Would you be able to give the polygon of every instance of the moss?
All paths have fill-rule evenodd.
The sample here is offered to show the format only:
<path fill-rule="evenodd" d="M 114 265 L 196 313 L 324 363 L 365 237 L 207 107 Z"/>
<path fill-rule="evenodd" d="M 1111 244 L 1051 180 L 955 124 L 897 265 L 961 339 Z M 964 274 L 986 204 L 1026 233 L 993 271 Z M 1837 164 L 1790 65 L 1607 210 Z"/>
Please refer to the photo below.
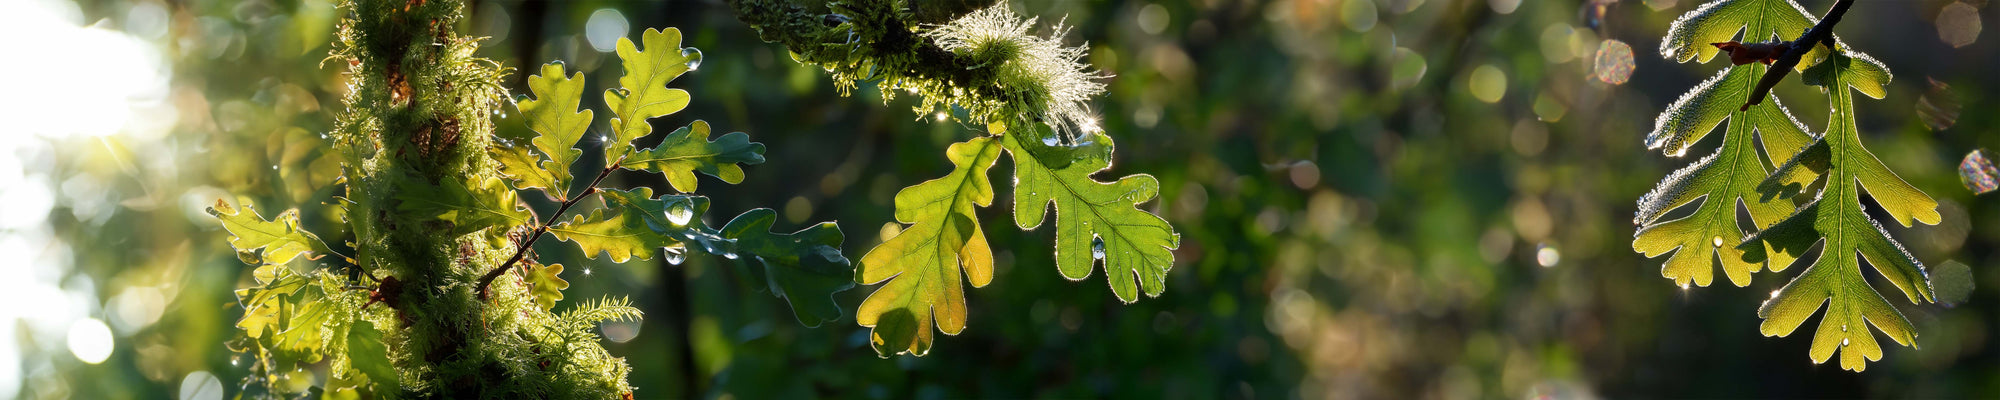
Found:
<path fill-rule="evenodd" d="M 385 343 L 401 377 L 400 388 L 372 388 L 385 397 L 494 398 L 611 398 L 630 392 L 625 361 L 604 351 L 595 335 L 566 326 L 557 316 L 535 305 L 518 277 L 510 274 L 495 282 L 492 294 L 482 302 L 475 287 L 478 276 L 509 259 L 513 246 L 497 228 L 458 236 L 449 235 L 449 222 L 398 214 L 396 197 L 400 181 L 420 180 L 433 184 L 446 180 L 473 181 L 493 176 L 498 165 L 483 151 L 491 144 L 493 112 L 506 95 L 498 82 L 509 70 L 473 55 L 478 43 L 451 30 L 464 15 L 462 2 L 454 0 L 353 0 L 342 5 L 346 13 L 330 60 L 349 71 L 350 84 L 335 133 L 335 148 L 345 156 L 346 209 L 355 234 L 356 263 L 378 277 L 393 277 L 403 284 L 380 305 L 360 314 L 383 329 Z M 349 379 L 354 372 L 337 367 L 334 380 Z M 330 351 L 336 365 L 346 365 L 341 351 Z"/>

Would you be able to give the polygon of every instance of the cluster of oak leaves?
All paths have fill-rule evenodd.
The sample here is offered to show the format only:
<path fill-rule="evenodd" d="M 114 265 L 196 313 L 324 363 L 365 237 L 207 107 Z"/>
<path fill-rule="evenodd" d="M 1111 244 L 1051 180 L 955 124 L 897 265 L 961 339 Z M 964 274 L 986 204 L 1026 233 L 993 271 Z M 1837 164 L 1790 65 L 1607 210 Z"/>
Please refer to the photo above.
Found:
<path fill-rule="evenodd" d="M 506 178 L 441 182 L 442 186 L 400 198 L 399 211 L 434 216 L 467 229 L 544 229 L 560 240 L 576 243 L 587 256 L 618 262 L 662 256 L 676 265 L 692 250 L 739 260 L 776 295 L 789 300 L 800 322 L 811 327 L 841 317 L 831 295 L 855 285 L 886 283 L 859 306 L 856 321 L 873 329 L 873 345 L 882 356 L 906 352 L 922 356 L 931 346 L 934 330 L 956 335 L 968 318 L 962 285 L 983 286 L 992 280 L 993 258 L 974 210 L 993 202 L 994 192 L 987 171 L 1004 151 L 1015 163 L 1015 224 L 1025 230 L 1040 226 L 1051 203 L 1058 209 L 1056 261 L 1065 278 L 1081 280 L 1102 264 L 1114 293 L 1124 302 L 1136 301 L 1139 292 L 1159 296 L 1180 238 L 1166 221 L 1136 206 L 1157 196 L 1158 181 L 1145 174 L 1102 183 L 1089 176 L 1110 166 L 1112 139 L 1095 131 L 1061 144 L 1044 124 L 991 124 L 987 134 L 950 146 L 946 154 L 955 167 L 947 176 L 907 187 L 895 196 L 897 220 L 910 225 L 853 264 L 840 253 L 843 236 L 835 223 L 822 223 L 788 235 L 768 232 L 777 215 L 770 208 L 747 211 L 715 230 L 701 222 L 710 200 L 700 196 L 602 188 L 571 171 L 584 153 L 575 146 L 598 141 L 604 146 L 606 173 L 615 168 L 664 174 L 675 191 L 692 194 L 697 185 L 696 171 L 735 184 L 745 179 L 741 165 L 762 163 L 764 147 L 739 131 L 710 140 L 710 126 L 701 120 L 669 133 L 656 148 L 638 149 L 630 143 L 652 133 L 648 120 L 685 109 L 690 94 L 665 84 L 700 64 L 700 51 L 680 47 L 681 33 L 673 28 L 643 32 L 644 52 L 626 38 L 616 45 L 625 72 L 618 87 L 604 90 L 605 103 L 614 114 L 606 137 L 586 139 L 592 111 L 577 109 L 586 87 L 581 72 L 568 76 L 561 62 L 548 64 L 528 80 L 533 96 L 516 103 L 536 136 L 525 147 L 502 143 L 489 150 Z M 251 342 L 307 357 L 296 361 L 315 362 L 326 345 L 318 321 L 338 309 L 366 307 L 367 296 L 340 289 L 365 289 L 352 259 L 333 250 L 316 235 L 301 229 L 295 208 L 268 220 L 220 201 L 211 211 L 231 234 L 231 243 L 245 262 L 256 266 L 257 286 L 237 291 L 246 315 L 237 323 Z M 379 382 L 395 382 L 396 375 L 382 348 L 381 332 L 364 319 L 343 330 L 350 366 Z M 604 206 L 566 220 L 553 215 L 546 226 L 520 204 L 517 191 L 533 190 L 569 205 L 596 193 Z M 528 258 L 518 268 L 539 305 L 547 310 L 562 298 L 561 264 L 542 265 Z M 347 275 L 286 266 L 300 256 L 315 260 L 330 254 L 348 261 Z M 624 306 L 615 300 L 583 307 Z"/>
<path fill-rule="evenodd" d="M 1853 105 L 1854 92 L 1881 99 L 1892 76 L 1881 62 L 1839 43 L 1832 48 L 1818 45 L 1797 64 L 1805 84 L 1822 87 L 1832 111 L 1824 133 L 1812 134 L 1777 100 L 1746 106 L 1768 65 L 1738 60 L 1673 103 L 1659 117 L 1646 145 L 1677 158 L 1726 120 L 1722 145 L 1713 153 L 1672 174 L 1639 201 L 1634 249 L 1652 258 L 1672 252 L 1661 271 L 1681 287 L 1711 284 L 1718 254 L 1723 273 L 1737 286 L 1748 286 L 1754 273 L 1767 267 L 1773 272 L 1783 272 L 1818 242 L 1824 251 L 1758 309 L 1762 335 L 1787 336 L 1824 306 L 1826 310 L 1812 341 L 1810 358 L 1820 364 L 1839 352 L 1841 368 L 1859 371 L 1884 355 L 1869 327 L 1873 326 L 1901 345 L 1914 345 L 1916 333 L 1913 324 L 1868 283 L 1859 266 L 1863 259 L 1914 303 L 1937 300 L 1925 268 L 1864 211 L 1860 196 L 1864 189 L 1887 214 L 1904 226 L 1939 223 L 1938 203 L 1894 174 L 1860 143 Z M 1711 62 L 1722 50 L 1710 44 L 1733 41 L 1741 31 L 1743 42 L 1783 41 L 1798 37 L 1818 22 L 1793 0 L 1718 0 L 1687 13 L 1671 26 L 1660 53 L 1673 60 Z M 1738 229 L 1738 203 L 1745 208 L 1753 234 Z M 1683 218 L 1665 219 L 1697 201 L 1701 203 Z M 1772 164 L 1771 168 L 1759 157 L 1758 142 Z"/>

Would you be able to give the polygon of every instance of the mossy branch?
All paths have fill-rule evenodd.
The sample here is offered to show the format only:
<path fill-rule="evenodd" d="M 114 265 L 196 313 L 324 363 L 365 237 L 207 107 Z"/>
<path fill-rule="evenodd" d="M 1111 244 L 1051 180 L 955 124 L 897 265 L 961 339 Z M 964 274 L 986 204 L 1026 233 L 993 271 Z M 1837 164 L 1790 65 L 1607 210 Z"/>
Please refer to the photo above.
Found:
<path fill-rule="evenodd" d="M 784 0 L 729 0 L 739 19 L 759 32 L 761 40 L 786 46 L 798 61 L 824 67 L 844 96 L 862 81 L 878 84 L 886 101 L 900 90 L 918 95 L 923 101 L 915 110 L 921 116 L 958 106 L 975 122 L 1047 122 L 1065 132 L 1065 126 L 1087 131 L 1096 129 L 1079 103 L 1103 90 L 1094 80 L 1103 77 L 1095 72 L 1063 65 L 1082 55 L 1081 49 L 1061 48 L 1035 55 L 1022 46 L 1060 41 L 1062 28 L 1058 25 L 1056 38 L 1042 39 L 1025 35 L 1026 25 L 993 24 L 977 27 L 996 40 L 955 47 L 933 36 L 944 22 L 980 13 L 971 10 L 988 6 L 1005 9 L 994 0 L 977 0 L 924 2 L 922 8 L 894 0 L 857 0 L 829 2 L 822 11 Z M 1024 65 L 1021 60 L 1045 63 Z"/>

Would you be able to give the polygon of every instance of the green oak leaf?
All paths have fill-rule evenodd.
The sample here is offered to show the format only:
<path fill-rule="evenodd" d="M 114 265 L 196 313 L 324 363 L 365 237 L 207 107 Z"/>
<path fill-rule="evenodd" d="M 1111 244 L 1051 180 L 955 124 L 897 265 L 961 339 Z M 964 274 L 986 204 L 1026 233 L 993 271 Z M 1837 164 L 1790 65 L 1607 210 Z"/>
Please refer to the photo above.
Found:
<path fill-rule="evenodd" d="M 963 331 L 968 317 L 961 279 L 978 288 L 992 282 L 994 258 L 978 223 L 975 207 L 990 205 L 995 194 L 985 172 L 994 164 L 1002 148 L 995 139 L 982 137 L 949 146 L 947 156 L 956 167 L 949 175 L 902 189 L 895 197 L 897 221 L 912 225 L 868 252 L 857 265 L 855 278 L 858 283 L 873 285 L 888 281 L 859 305 L 856 317 L 858 325 L 872 327 L 871 344 L 881 357 L 904 352 L 919 356 L 927 354 L 933 343 L 932 326 L 949 336 Z"/>
<path fill-rule="evenodd" d="M 273 267 L 268 269 L 259 267 L 257 277 L 260 285 L 254 287 L 239 289 L 234 292 L 244 311 L 236 326 L 242 329 L 247 336 L 254 339 L 263 338 L 266 331 L 275 332 L 285 329 L 294 305 L 289 302 L 292 295 L 312 282 L 304 276 L 296 273 L 288 268 Z"/>
<path fill-rule="evenodd" d="M 694 173 L 700 172 L 733 184 L 742 182 L 745 176 L 740 164 L 753 165 L 763 163 L 765 147 L 762 143 L 751 142 L 747 134 L 740 132 L 728 133 L 712 141 L 708 140 L 710 133 L 709 124 L 698 119 L 689 126 L 678 129 L 667 135 L 659 145 L 651 149 L 632 151 L 618 165 L 623 168 L 663 173 L 676 190 L 690 193 L 696 190 L 698 182 Z"/>
<path fill-rule="evenodd" d="M 1813 139 L 1777 98 L 1739 112 L 1768 66 L 1755 63 L 1728 67 L 1681 97 L 1660 115 L 1646 142 L 1648 148 L 1661 150 L 1668 156 L 1679 157 L 1726 120 L 1722 145 L 1713 153 L 1675 172 L 1639 200 L 1633 249 L 1651 258 L 1673 253 L 1662 266 L 1662 275 L 1680 285 L 1708 286 L 1713 280 L 1718 252 L 1722 270 L 1736 286 L 1748 286 L 1753 273 L 1765 268 L 1767 263 L 1745 261 L 1741 250 L 1729 245 L 1740 242 L 1746 233 L 1739 228 L 1738 205 L 1748 209 L 1749 224 L 1761 230 L 1793 211 L 1792 203 L 1759 201 L 1757 185 L 1767 174 L 1767 165 L 1756 149 L 1760 141 L 1766 154 L 1793 154 Z M 1760 41 L 1773 37 L 1795 37 L 1812 25 L 1809 15 L 1788 0 L 1721 0 L 1704 5 L 1675 22 L 1661 48 L 1661 55 L 1683 62 L 1697 58 L 1707 63 L 1717 52 L 1709 43 L 1727 41 L 1744 31 L 1746 40 Z M 1662 222 L 1663 217 L 1696 201 L 1701 202 L 1691 215 Z M 1781 270 L 1790 259 L 1772 259 L 1768 267 Z"/>
<path fill-rule="evenodd" d="M 620 88 L 605 90 L 604 99 L 614 116 L 611 121 L 614 138 L 606 142 L 605 156 L 608 164 L 617 162 L 618 158 L 634 151 L 630 143 L 651 133 L 652 129 L 648 120 L 681 111 L 690 103 L 690 95 L 686 90 L 665 87 L 668 83 L 691 69 L 689 63 L 700 61 L 698 53 L 692 53 L 693 57 L 681 47 L 682 33 L 674 27 L 663 30 L 647 29 L 642 35 L 642 40 L 649 51 L 640 51 L 629 38 L 620 38 L 615 48 L 621 60 L 624 74 L 619 80 Z M 691 186 L 683 192 L 693 192 Z"/>
<path fill-rule="evenodd" d="M 548 170 L 541 167 L 541 157 L 532 153 L 530 147 L 496 144 L 488 149 L 489 154 L 501 167 L 500 172 L 507 177 L 516 190 L 537 189 L 553 198 L 557 188 L 563 186 L 557 184 L 555 176 Z"/>
<path fill-rule="evenodd" d="M 525 261 L 526 267 L 525 280 L 530 286 L 530 291 L 534 297 L 537 304 L 544 310 L 550 310 L 556 302 L 564 298 L 562 291 L 571 285 L 559 276 L 565 268 L 561 263 L 544 265 L 530 261 Z"/>
<path fill-rule="evenodd" d="M 523 225 L 529 222 L 532 216 L 526 208 L 521 207 L 516 193 L 505 186 L 498 177 L 470 178 L 470 182 L 453 179 L 446 179 L 436 186 L 414 179 L 401 180 L 396 198 L 401 202 L 397 210 L 404 213 L 452 222 L 451 235 L 461 235 L 492 227 L 507 227 Z"/>
<path fill-rule="evenodd" d="M 1936 300 L 1924 267 L 1867 214 L 1859 197 L 1863 189 L 1891 216 L 1906 227 L 1915 222 L 1938 224 L 1937 202 L 1898 177 L 1861 145 L 1850 88 L 1874 98 L 1883 97 L 1890 75 L 1884 66 L 1863 54 L 1844 51 L 1807 70 L 1804 81 L 1826 88 L 1832 103 L 1828 133 L 1787 162 L 1762 185 L 1768 189 L 1781 187 L 1783 181 L 1797 181 L 1800 173 L 1824 175 L 1823 186 L 1812 202 L 1789 217 L 1739 244 L 1749 258 L 1800 257 L 1816 243 L 1824 245 L 1821 253 L 1801 274 L 1771 296 L 1758 310 L 1764 336 L 1787 336 L 1825 305 L 1826 311 L 1815 334 L 1809 357 L 1816 363 L 1823 363 L 1839 352 L 1843 369 L 1863 371 L 1867 361 L 1881 360 L 1883 353 L 1868 327 L 1872 325 L 1901 345 L 1914 345 L 1916 328 L 1865 280 L 1859 264 L 1863 259 L 1914 303 Z"/>
<path fill-rule="evenodd" d="M 601 252 L 615 262 L 622 263 L 636 257 L 643 260 L 652 259 L 655 249 L 665 247 L 683 248 L 685 239 L 699 226 L 699 216 L 708 208 L 708 198 L 697 196 L 665 195 L 654 199 L 650 188 L 641 188 L 631 191 L 610 189 L 598 191 L 607 206 L 550 227 L 549 231 L 560 240 L 577 243 L 587 257 L 596 258 Z"/>
<path fill-rule="evenodd" d="M 244 309 L 244 314 L 237 324 L 249 338 L 263 341 L 270 349 L 280 351 L 287 357 L 308 363 L 317 362 L 323 358 L 329 338 L 337 329 L 348 326 L 359 311 L 343 306 L 331 297 L 353 295 L 339 290 L 340 280 L 327 275 L 309 275 L 297 273 L 288 268 L 272 265 L 257 269 L 255 275 L 260 285 L 235 291 L 239 303 Z"/>
<path fill-rule="evenodd" d="M 390 358 L 381 332 L 374 327 L 373 323 L 365 320 L 360 320 L 351 325 L 346 337 L 348 360 L 352 369 L 359 371 L 378 387 L 385 388 L 397 388 L 400 384 L 399 377 Z"/>
<path fill-rule="evenodd" d="M 518 107 L 524 115 L 530 128 L 540 134 L 531 140 L 532 146 L 548 159 L 540 165 L 552 178 L 554 198 L 567 200 L 570 188 L 575 179 L 570 170 L 571 166 L 581 157 L 582 151 L 572 147 L 583 138 L 592 120 L 592 111 L 587 109 L 577 111 L 586 81 L 581 71 L 566 78 L 564 66 L 560 61 L 543 65 L 541 74 L 528 77 L 528 85 L 536 97 L 518 102 Z"/>
<path fill-rule="evenodd" d="M 1091 175 L 1109 168 L 1114 145 L 1111 138 L 1099 132 L 1092 132 L 1078 138 L 1076 145 L 1048 145 L 1041 139 L 1053 134 L 1045 128 L 1002 135 L 1002 141 L 1015 163 L 1015 223 L 1023 229 L 1033 229 L 1041 225 L 1050 206 L 1057 210 L 1056 264 L 1064 277 L 1071 280 L 1081 280 L 1090 276 L 1095 264 L 1101 261 L 1112 291 L 1124 303 L 1137 302 L 1140 289 L 1148 296 L 1158 296 L 1164 291 L 1165 277 L 1174 264 L 1173 250 L 1179 246 L 1179 236 L 1164 219 L 1135 207 L 1154 198 L 1159 190 L 1158 180 L 1149 175 L 1130 175 L 1109 183 L 1096 181 Z M 1003 126 L 991 125 L 994 134 L 1005 134 Z"/>
<path fill-rule="evenodd" d="M 247 213 L 238 212 L 226 202 L 218 200 L 216 204 L 205 211 L 219 220 L 224 228 L 231 233 L 230 244 L 250 264 L 284 264 L 302 255 L 312 260 L 333 252 L 322 240 L 310 232 L 301 229 L 297 209 L 288 210 L 269 220 L 262 219 L 253 207 L 246 205 Z"/>
<path fill-rule="evenodd" d="M 844 236 L 837 225 L 831 222 L 824 222 L 791 234 L 773 234 L 769 230 L 776 220 L 776 212 L 765 207 L 743 213 L 724 225 L 719 235 L 735 240 L 737 254 L 757 264 L 748 269 L 755 279 L 765 282 L 771 294 L 788 300 L 800 322 L 807 327 L 814 327 L 841 317 L 841 310 L 832 298 L 833 294 L 854 287 L 852 263 L 839 252 Z"/>

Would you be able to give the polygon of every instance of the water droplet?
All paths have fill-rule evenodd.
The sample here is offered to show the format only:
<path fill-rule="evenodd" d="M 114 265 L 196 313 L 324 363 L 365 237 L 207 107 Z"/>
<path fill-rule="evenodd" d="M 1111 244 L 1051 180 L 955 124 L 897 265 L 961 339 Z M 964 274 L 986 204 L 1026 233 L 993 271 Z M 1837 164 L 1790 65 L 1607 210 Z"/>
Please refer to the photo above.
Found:
<path fill-rule="evenodd" d="M 1722 247 L 1724 243 L 1724 239 L 1720 236 L 1714 236 L 1712 239 L 1712 243 L 1714 247 Z"/>
<path fill-rule="evenodd" d="M 1092 253 L 1093 259 L 1101 260 L 1106 257 L 1106 250 L 1102 238 L 1093 238 L 1092 245 Z"/>
<path fill-rule="evenodd" d="M 733 260 L 739 258 L 738 254 L 734 252 L 722 252 L 721 254 L 724 258 Z"/>
<path fill-rule="evenodd" d="M 1775 299 L 1780 295 L 1781 291 L 1782 290 L 1773 290 L 1770 294 L 1771 299 Z"/>
<path fill-rule="evenodd" d="M 1541 267 L 1552 267 L 1559 263 L 1561 256 L 1559 251 L 1552 245 L 1545 243 L 1537 244 L 1536 261 Z"/>
<path fill-rule="evenodd" d="M 526 102 L 531 100 L 529 96 L 525 94 L 516 94 L 511 98 L 514 103 Z"/>
<path fill-rule="evenodd" d="M 1848 325 L 1843 325 L 1840 328 L 1842 333 L 1843 332 L 1847 332 L 1849 328 L 1848 329 Z"/>
<path fill-rule="evenodd" d="M 687 48 L 683 48 L 681 52 L 684 58 L 689 59 L 686 63 L 690 71 L 698 70 L 703 60 L 702 52 L 698 48 L 689 47 Z"/>
<path fill-rule="evenodd" d="M 676 226 L 686 226 L 692 219 L 694 213 L 686 200 L 680 200 L 669 204 L 664 213 L 667 219 Z"/>
<path fill-rule="evenodd" d="M 583 273 L 586 276 L 591 276 L 593 272 L 591 268 L 587 267 L 586 267 Z"/>
<path fill-rule="evenodd" d="M 1042 143 L 1047 146 L 1058 146 L 1060 143 L 1059 139 L 1054 135 L 1050 135 L 1043 138 Z"/>
<path fill-rule="evenodd" d="M 684 245 L 677 244 L 676 246 L 664 248 L 664 259 L 671 265 L 681 265 L 686 259 L 685 249 Z"/>
<path fill-rule="evenodd" d="M 241 357 L 240 355 L 233 355 L 230 360 L 230 364 L 233 366 L 237 366 L 240 365 Z"/>
<path fill-rule="evenodd" d="M 1849 345 L 1850 343 L 1848 338 L 1843 338 L 1840 345 L 1844 347 Z"/>
<path fill-rule="evenodd" d="M 1959 167 L 1961 182 L 1975 194 L 1983 194 L 1991 192 L 2000 187 L 2000 170 L 1996 168 L 1984 149 L 1977 149 L 1970 152 L 1963 158 Z"/>
<path fill-rule="evenodd" d="M 278 165 L 275 165 L 271 166 L 271 169 L 274 170 L 274 171 L 279 169 L 279 167 Z"/>
<path fill-rule="evenodd" d="M 1603 40 L 1596 54 L 1594 74 L 1599 81 L 1614 85 L 1620 85 L 1629 81 L 1635 67 L 1634 57 L 1631 47 L 1622 41 L 1614 40 Z"/>

